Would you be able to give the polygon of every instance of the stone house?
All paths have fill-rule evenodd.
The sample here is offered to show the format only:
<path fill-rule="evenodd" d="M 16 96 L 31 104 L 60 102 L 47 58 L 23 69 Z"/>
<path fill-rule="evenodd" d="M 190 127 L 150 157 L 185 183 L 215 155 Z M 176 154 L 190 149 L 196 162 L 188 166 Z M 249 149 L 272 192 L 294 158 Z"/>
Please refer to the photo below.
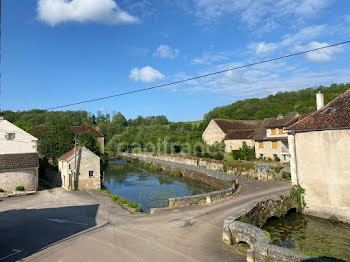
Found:
<path fill-rule="evenodd" d="M 291 158 L 291 167 L 292 183 L 295 185 L 300 184 L 305 190 L 305 199 L 307 206 L 305 212 L 316 216 L 328 218 L 332 215 L 336 215 L 340 220 L 350 222 L 350 158 L 349 154 L 350 142 L 350 89 L 333 100 L 324 107 L 322 94 L 317 94 L 317 107 L 319 110 L 300 120 L 288 128 L 288 138 L 290 146 Z"/>
<path fill-rule="evenodd" d="M 294 114 L 283 116 L 281 114 L 274 118 L 267 118 L 262 122 L 261 126 L 257 129 L 252 138 L 255 142 L 255 148 L 256 158 L 267 158 L 274 159 L 279 158 L 283 162 L 289 162 L 290 158 L 288 142 L 288 135 L 284 129 L 297 121 L 306 115 Z"/>
<path fill-rule="evenodd" d="M 219 143 L 223 141 L 225 142 L 225 151 L 230 152 L 233 150 L 238 150 L 242 146 L 243 142 L 246 142 L 248 146 L 254 146 L 254 143 L 252 139 L 252 135 L 255 129 L 259 127 L 262 121 L 250 120 L 240 120 L 218 119 L 212 119 L 203 133 L 202 138 L 205 143 L 209 145 L 213 145 L 217 142 Z"/>
<path fill-rule="evenodd" d="M 6 120 L 0 114 L 0 188 L 8 192 L 14 191 L 17 186 L 24 186 L 25 190 L 32 191 L 36 191 L 38 188 L 38 183 L 39 161 L 37 150 L 37 143 L 38 139 Z"/>
<path fill-rule="evenodd" d="M 99 190 L 101 189 L 100 166 L 100 157 L 95 154 L 91 151 L 85 147 L 77 146 L 75 150 L 75 156 L 74 153 L 74 148 L 60 157 L 58 160 L 58 167 L 61 177 L 62 183 L 62 187 L 68 190 L 75 189 L 90 189 Z"/>
<path fill-rule="evenodd" d="M 104 153 L 104 135 L 99 131 L 99 127 L 97 125 L 96 128 L 94 128 L 87 123 L 84 123 L 80 126 L 71 126 L 70 129 L 74 134 L 79 135 L 86 132 L 89 132 L 92 136 L 96 138 L 99 145 L 100 151 L 102 153 Z M 35 134 L 39 134 L 44 132 L 48 132 L 49 131 L 51 127 L 49 126 L 38 126 L 34 128 L 31 133 Z"/>

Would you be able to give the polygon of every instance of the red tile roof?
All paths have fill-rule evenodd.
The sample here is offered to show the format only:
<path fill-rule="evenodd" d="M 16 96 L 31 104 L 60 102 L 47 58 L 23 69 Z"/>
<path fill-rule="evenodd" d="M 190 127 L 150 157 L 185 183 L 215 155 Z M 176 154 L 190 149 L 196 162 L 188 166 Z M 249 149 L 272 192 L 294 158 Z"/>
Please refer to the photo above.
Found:
<path fill-rule="evenodd" d="M 57 159 L 60 161 L 63 160 L 63 161 L 66 160 L 73 155 L 74 155 L 74 148 L 72 149 Z M 78 146 L 76 148 L 76 152 L 77 152 L 83 147 Z"/>
<path fill-rule="evenodd" d="M 256 129 L 245 129 L 241 130 L 234 130 L 228 131 L 228 133 L 225 138 L 225 140 L 245 139 L 252 139 L 254 133 Z"/>
<path fill-rule="evenodd" d="M 81 134 L 82 133 L 87 132 L 91 133 L 92 136 L 99 137 L 104 137 L 104 135 L 96 130 L 88 124 L 86 123 L 84 123 L 80 126 L 71 126 L 70 129 L 73 133 L 77 134 Z"/>
<path fill-rule="evenodd" d="M 38 168 L 39 166 L 39 160 L 38 153 L 21 153 L 19 154 L 0 154 L 0 170 L 16 169 L 33 168 Z"/>
<path fill-rule="evenodd" d="M 330 102 L 325 106 L 319 110 L 313 113 L 292 125 L 287 128 L 289 130 L 314 130 L 325 129 L 342 128 L 346 128 L 350 127 L 350 89 L 341 95 L 336 98 Z"/>
<path fill-rule="evenodd" d="M 255 120 L 239 120 L 221 119 L 213 119 L 213 120 L 220 128 L 224 133 L 228 134 L 229 131 L 237 130 L 250 129 L 255 129 L 259 127 L 262 122 L 263 121 Z"/>

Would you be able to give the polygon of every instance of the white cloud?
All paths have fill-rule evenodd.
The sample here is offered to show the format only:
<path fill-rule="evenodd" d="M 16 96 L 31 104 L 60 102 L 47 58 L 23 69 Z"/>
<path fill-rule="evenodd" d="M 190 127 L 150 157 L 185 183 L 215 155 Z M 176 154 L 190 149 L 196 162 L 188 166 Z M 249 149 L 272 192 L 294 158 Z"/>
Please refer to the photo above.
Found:
<path fill-rule="evenodd" d="M 254 51 L 258 55 L 262 55 L 270 53 L 278 49 L 283 48 L 290 48 L 299 45 L 316 38 L 327 33 L 328 25 L 318 25 L 314 26 L 311 26 L 303 28 L 299 31 L 294 34 L 287 34 L 283 36 L 281 42 L 275 42 L 267 43 L 263 42 L 257 43 L 252 43 L 248 45 L 248 48 Z"/>
<path fill-rule="evenodd" d="M 342 46 L 336 46 L 334 47 L 333 47 L 312 52 L 306 54 L 306 56 L 310 61 L 317 62 L 324 62 L 331 61 L 333 57 L 332 56 L 336 53 L 342 52 L 343 50 Z M 310 49 L 314 49 L 322 47 L 329 45 L 328 43 L 322 43 L 314 41 L 304 46 L 299 46 L 295 47 L 296 52 L 297 51 L 302 51 Z"/>
<path fill-rule="evenodd" d="M 203 21 L 209 22 L 216 21 L 221 17 L 226 15 L 230 16 L 234 19 L 238 19 L 247 25 L 251 29 L 263 28 L 263 31 L 271 30 L 276 27 L 278 23 L 275 21 L 289 20 L 294 23 L 298 19 L 307 19 L 316 15 L 323 9 L 329 5 L 329 0 L 282 0 L 278 1 L 264 0 L 239 0 L 241 1 L 233 0 L 194 0 L 194 14 Z"/>
<path fill-rule="evenodd" d="M 69 1 L 65 0 L 38 0 L 37 10 L 39 19 L 53 26 L 60 23 L 67 22 L 96 22 L 115 25 L 120 24 L 134 23 L 139 22 L 138 18 L 131 15 L 127 12 L 120 9 L 114 0 L 73 0 Z"/>
<path fill-rule="evenodd" d="M 160 45 L 157 49 L 154 54 L 154 56 L 157 56 L 161 58 L 168 58 L 172 59 L 178 56 L 179 54 L 179 50 L 171 47 L 167 45 Z"/>
<path fill-rule="evenodd" d="M 208 52 L 204 53 L 201 57 L 199 57 L 192 59 L 191 63 L 194 64 L 210 65 L 211 64 L 215 62 L 217 62 L 229 59 L 233 52 L 224 51 L 222 52 Z"/>
<path fill-rule="evenodd" d="M 139 69 L 137 68 L 133 68 L 130 73 L 129 78 L 135 80 L 133 81 L 151 82 L 165 78 L 163 77 L 165 76 L 155 69 L 149 66 L 145 66 L 145 67 Z"/>

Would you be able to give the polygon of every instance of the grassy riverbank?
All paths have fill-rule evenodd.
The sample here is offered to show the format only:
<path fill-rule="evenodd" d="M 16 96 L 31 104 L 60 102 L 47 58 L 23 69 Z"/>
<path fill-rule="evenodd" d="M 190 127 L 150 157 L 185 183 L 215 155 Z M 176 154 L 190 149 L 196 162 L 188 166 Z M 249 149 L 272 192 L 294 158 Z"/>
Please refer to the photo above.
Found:
<path fill-rule="evenodd" d="M 142 205 L 136 203 L 130 200 L 128 200 L 120 196 L 112 194 L 110 190 L 104 188 L 99 191 L 105 194 L 114 202 L 120 206 L 124 209 L 131 213 L 138 212 L 143 212 L 142 207 Z"/>

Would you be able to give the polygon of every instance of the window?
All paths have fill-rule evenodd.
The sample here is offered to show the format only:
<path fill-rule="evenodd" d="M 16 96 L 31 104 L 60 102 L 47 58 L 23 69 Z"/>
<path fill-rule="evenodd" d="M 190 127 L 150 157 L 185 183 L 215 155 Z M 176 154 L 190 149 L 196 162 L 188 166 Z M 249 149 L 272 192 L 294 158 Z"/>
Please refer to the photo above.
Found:
<path fill-rule="evenodd" d="M 263 142 L 258 142 L 259 148 L 264 148 L 264 146 Z"/>
<path fill-rule="evenodd" d="M 6 139 L 9 140 L 14 140 L 15 138 L 15 133 L 7 133 L 5 136 Z"/>
<path fill-rule="evenodd" d="M 272 148 L 277 148 L 278 146 L 277 142 L 278 143 L 277 141 L 274 142 L 272 142 Z"/>
<path fill-rule="evenodd" d="M 271 129 L 271 135 L 276 135 L 276 129 Z"/>
<path fill-rule="evenodd" d="M 94 171 L 89 171 L 89 177 L 94 177 Z"/>
<path fill-rule="evenodd" d="M 278 130 L 278 134 L 283 134 L 283 128 L 279 128 Z"/>

